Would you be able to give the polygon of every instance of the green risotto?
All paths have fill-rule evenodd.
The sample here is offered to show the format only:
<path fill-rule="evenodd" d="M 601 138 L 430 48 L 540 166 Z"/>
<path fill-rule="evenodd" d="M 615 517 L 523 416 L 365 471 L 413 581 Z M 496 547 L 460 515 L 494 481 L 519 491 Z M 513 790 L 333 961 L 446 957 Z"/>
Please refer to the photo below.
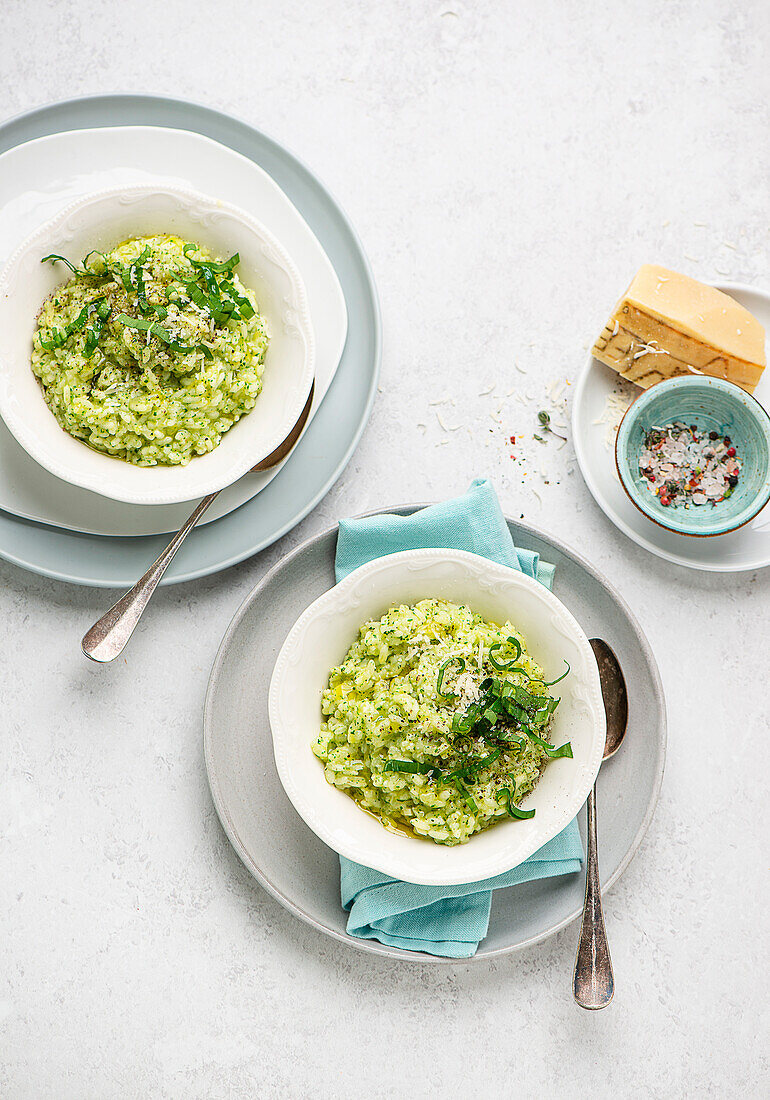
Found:
<path fill-rule="evenodd" d="M 452 846 L 506 817 L 529 818 L 536 812 L 519 808 L 522 799 L 531 792 L 551 759 L 572 756 L 571 745 L 552 746 L 548 729 L 559 700 L 551 695 L 542 671 L 526 651 L 524 640 L 509 622 L 499 627 L 463 606 L 428 598 L 412 606 L 393 607 L 379 620 L 365 623 L 340 666 L 332 669 L 322 697 L 323 724 L 312 751 L 324 764 L 326 778 L 388 827 Z"/>
<path fill-rule="evenodd" d="M 91 252 L 79 267 L 56 255 L 44 259 L 67 264 L 73 276 L 43 303 L 33 341 L 32 369 L 42 385 L 45 400 L 62 428 L 94 449 L 140 466 L 181 465 L 216 448 L 225 433 L 254 406 L 261 389 L 269 335 L 253 294 L 237 277 L 238 254 L 220 262 L 203 248 L 169 234 L 129 239 L 107 253 Z"/>

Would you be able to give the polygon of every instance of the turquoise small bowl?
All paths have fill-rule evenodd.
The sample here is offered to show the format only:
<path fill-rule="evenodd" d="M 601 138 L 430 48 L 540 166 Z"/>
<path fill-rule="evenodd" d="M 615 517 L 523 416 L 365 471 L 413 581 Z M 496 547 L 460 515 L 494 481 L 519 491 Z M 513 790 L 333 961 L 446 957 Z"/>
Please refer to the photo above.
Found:
<path fill-rule="evenodd" d="M 644 515 L 663 528 L 685 536 L 712 537 L 734 531 L 753 519 L 770 500 L 770 416 L 758 401 L 739 387 L 721 379 L 703 376 L 682 376 L 663 381 L 643 392 L 627 410 L 617 433 L 615 455 L 620 481 L 632 502 Z M 653 426 L 662 426 L 676 421 L 693 424 L 706 431 L 714 430 L 730 436 L 741 465 L 739 481 L 731 496 L 717 504 L 685 507 L 681 504 L 662 505 L 639 470 L 639 458 L 643 450 L 646 432 Z"/>

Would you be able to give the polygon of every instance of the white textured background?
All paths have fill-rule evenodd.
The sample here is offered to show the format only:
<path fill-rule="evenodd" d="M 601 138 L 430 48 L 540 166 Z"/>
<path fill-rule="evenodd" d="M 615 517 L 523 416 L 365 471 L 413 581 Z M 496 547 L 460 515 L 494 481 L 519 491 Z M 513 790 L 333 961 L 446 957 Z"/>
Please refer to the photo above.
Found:
<path fill-rule="evenodd" d="M 768 1094 L 767 777 L 770 570 L 724 578 L 679 570 L 639 551 L 607 522 L 570 466 L 571 446 L 549 449 L 549 486 L 534 466 L 523 480 L 508 456 L 502 430 L 528 432 L 550 382 L 574 378 L 610 304 L 640 261 L 656 260 L 698 275 L 770 284 L 767 253 L 770 228 L 770 10 L 760 0 L 464 2 L 144 2 L 4 0 L 0 8 L 0 116 L 60 98 L 107 91 L 147 91 L 192 98 L 244 117 L 299 152 L 332 188 L 359 228 L 379 282 L 386 333 L 382 386 L 370 425 L 347 471 L 318 509 L 274 549 L 215 578 L 159 592 L 124 663 L 92 667 L 78 653 L 81 632 L 108 604 L 107 594 L 47 581 L 0 562 L 2 789 L 0 796 L 0 1093 L 4 1098 L 269 1097 L 753 1097 Z M 610 1010 L 588 1015 L 574 1006 L 569 988 L 577 928 L 501 963 L 441 968 L 393 964 L 340 947 L 294 920 L 248 879 L 223 838 L 208 795 L 201 757 L 201 704 L 215 648 L 236 606 L 270 563 L 334 518 L 381 504 L 453 494 L 482 472 L 494 477 L 504 505 L 584 551 L 624 593 L 647 630 L 662 669 L 670 712 L 670 747 L 661 803 L 644 846 L 605 904 L 618 990 Z M 518 383 L 534 396 L 530 410 L 510 399 L 497 426 L 493 398 L 477 395 L 494 381 L 502 394 Z M 451 394 L 443 419 L 462 430 L 444 434 L 428 402 Z"/>

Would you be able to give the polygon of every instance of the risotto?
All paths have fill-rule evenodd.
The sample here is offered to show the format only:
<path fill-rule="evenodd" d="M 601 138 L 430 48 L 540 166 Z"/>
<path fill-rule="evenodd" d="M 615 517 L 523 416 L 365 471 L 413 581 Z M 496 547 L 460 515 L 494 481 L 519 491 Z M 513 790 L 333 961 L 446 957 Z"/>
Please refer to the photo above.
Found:
<path fill-rule="evenodd" d="M 46 402 L 63 429 L 92 448 L 140 466 L 185 465 L 194 457 L 212 451 L 231 427 L 254 407 L 261 388 L 269 336 L 253 292 L 243 285 L 236 274 L 239 254 L 221 262 L 200 246 L 167 234 L 130 239 L 106 253 L 91 252 L 79 267 L 56 255 L 44 259 L 68 264 L 73 276 L 43 303 L 33 341 L 32 370 L 41 383 Z"/>
<path fill-rule="evenodd" d="M 459 844 L 506 817 L 529 818 L 536 812 L 519 807 L 552 759 L 573 756 L 569 743 L 556 748 L 551 744 L 549 730 L 559 700 L 551 695 L 543 673 L 526 650 L 524 640 L 511 623 L 496 625 L 463 606 L 428 598 L 414 605 L 391 608 L 380 620 L 365 623 L 340 666 L 332 669 L 322 697 L 323 722 L 312 752 L 324 763 L 326 780 L 352 797 L 387 827 L 447 845 Z"/>

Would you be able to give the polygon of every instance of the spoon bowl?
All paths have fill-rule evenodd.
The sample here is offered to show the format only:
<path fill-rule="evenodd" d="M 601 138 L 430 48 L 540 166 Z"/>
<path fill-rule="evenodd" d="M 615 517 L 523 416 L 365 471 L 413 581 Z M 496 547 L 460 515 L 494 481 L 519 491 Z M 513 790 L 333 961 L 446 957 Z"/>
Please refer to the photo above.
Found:
<path fill-rule="evenodd" d="M 583 916 L 573 979 L 573 992 L 578 1005 L 589 1010 L 596 1010 L 606 1007 L 612 1000 L 614 993 L 614 978 L 604 922 L 598 866 L 596 811 L 596 784 L 587 798 L 587 844 L 586 889 Z M 628 697 L 624 676 L 617 658 L 609 645 L 601 639 L 589 640 L 597 662 L 606 719 L 606 734 L 603 761 L 617 752 L 625 736 L 628 719 Z"/>
<path fill-rule="evenodd" d="M 591 639 L 590 644 L 597 660 L 607 723 L 605 746 L 603 760 L 608 759 L 618 751 L 626 733 L 628 718 L 628 696 L 624 677 L 618 659 L 608 644 L 603 639 Z"/>

